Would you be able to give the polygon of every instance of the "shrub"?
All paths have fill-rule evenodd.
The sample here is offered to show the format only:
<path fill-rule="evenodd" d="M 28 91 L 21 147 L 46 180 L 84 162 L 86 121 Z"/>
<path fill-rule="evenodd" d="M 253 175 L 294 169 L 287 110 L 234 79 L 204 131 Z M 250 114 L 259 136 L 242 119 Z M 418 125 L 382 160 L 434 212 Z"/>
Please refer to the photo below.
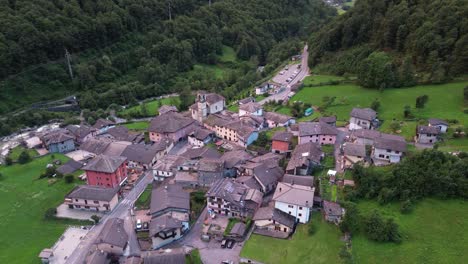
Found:
<path fill-rule="evenodd" d="M 7 156 L 5 159 L 5 165 L 9 166 L 13 164 L 13 159 L 12 161 L 11 157 Z"/>
<path fill-rule="evenodd" d="M 378 108 L 379 110 L 381 104 L 379 103 L 381 102 L 377 99 L 375 99 L 371 104 L 370 108 L 374 110 L 374 111 L 378 111 Z"/>
<path fill-rule="evenodd" d="M 66 175 L 64 178 L 66 183 L 72 183 L 74 180 L 74 176 L 72 175 Z"/>
<path fill-rule="evenodd" d="M 18 162 L 21 164 L 23 164 L 28 163 L 31 159 L 30 154 L 29 156 L 28 152 L 24 151 L 22 152 L 21 153 L 18 158 Z"/>
<path fill-rule="evenodd" d="M 92 215 L 91 218 L 95 223 L 95 224 L 99 223 L 99 222 L 101 218 L 102 217 L 100 217 L 96 215 Z"/>
<path fill-rule="evenodd" d="M 402 202 L 401 201 L 400 208 L 400 212 L 404 214 L 407 214 L 411 212 L 413 208 L 413 204 L 411 200 L 406 200 Z"/>
<path fill-rule="evenodd" d="M 364 231 L 367 238 L 375 241 L 382 242 L 393 242 L 397 243 L 401 242 L 401 236 L 399 232 L 398 225 L 391 219 L 384 220 L 378 212 L 374 210 L 371 215 L 366 218 L 364 222 Z"/>
<path fill-rule="evenodd" d="M 316 225 L 312 222 L 310 224 L 309 222 L 308 229 L 308 234 L 311 235 L 315 234 L 317 230 L 317 229 Z"/>
<path fill-rule="evenodd" d="M 396 121 L 392 121 L 392 123 L 390 125 L 390 129 L 394 132 L 395 132 L 401 129 L 401 127 L 400 122 Z"/>
<path fill-rule="evenodd" d="M 55 216 L 57 212 L 56 208 L 48 208 L 45 213 L 44 218 L 45 216 L 45 219 L 49 220 L 55 218 Z"/>

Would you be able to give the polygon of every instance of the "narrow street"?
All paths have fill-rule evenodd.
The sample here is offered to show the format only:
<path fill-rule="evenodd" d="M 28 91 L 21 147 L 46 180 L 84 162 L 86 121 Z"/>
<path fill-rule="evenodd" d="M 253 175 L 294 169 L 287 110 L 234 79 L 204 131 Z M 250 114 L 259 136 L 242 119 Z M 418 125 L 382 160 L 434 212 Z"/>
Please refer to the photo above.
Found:
<path fill-rule="evenodd" d="M 100 223 L 94 226 L 83 239 L 69 258 L 68 258 L 66 263 L 75 264 L 84 263 L 86 257 L 91 250 L 94 243 L 102 228 L 107 220 L 113 218 L 120 218 L 125 220 L 125 228 L 129 236 L 128 247 L 129 247 L 128 251 L 129 255 L 139 254 L 140 250 L 136 235 L 133 229 L 133 224 L 130 215 L 130 210 L 138 197 L 143 192 L 147 185 L 151 183 L 153 179 L 152 174 L 147 171 L 141 180 L 140 180 L 128 194 L 114 209 L 111 213 L 106 215 L 101 219 Z"/>

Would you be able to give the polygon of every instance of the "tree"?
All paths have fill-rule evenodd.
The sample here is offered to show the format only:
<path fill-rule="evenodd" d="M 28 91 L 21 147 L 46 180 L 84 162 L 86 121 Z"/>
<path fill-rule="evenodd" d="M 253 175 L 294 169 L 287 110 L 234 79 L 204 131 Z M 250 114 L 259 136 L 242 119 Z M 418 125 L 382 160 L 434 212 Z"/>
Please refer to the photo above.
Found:
<path fill-rule="evenodd" d="M 183 89 L 179 96 L 180 102 L 180 110 L 183 111 L 187 109 L 193 103 L 193 99 L 190 88 L 187 86 L 183 88 Z"/>
<path fill-rule="evenodd" d="M 101 218 L 102 217 L 100 217 L 97 215 L 92 215 L 91 218 L 95 223 L 96 224 L 98 224 Z"/>
<path fill-rule="evenodd" d="M 364 223 L 364 231 L 367 237 L 368 238 L 372 240 L 379 241 L 386 241 L 386 226 L 384 221 L 379 213 L 375 210 L 371 213 L 371 215 L 365 218 Z"/>
<path fill-rule="evenodd" d="M 467 101 L 468 101 L 468 86 L 464 87 L 464 100 Z"/>
<path fill-rule="evenodd" d="M 391 128 L 392 132 L 396 132 L 400 130 L 401 128 L 400 122 L 396 121 L 392 121 L 390 125 L 390 130 Z"/>
<path fill-rule="evenodd" d="M 23 164 L 28 163 L 31 159 L 31 158 L 28 152 L 26 151 L 22 151 L 19 156 L 18 159 L 18 163 Z"/>
<path fill-rule="evenodd" d="M 0 175 L 0 181 L 4 179 L 4 176 L 1 172 Z"/>
<path fill-rule="evenodd" d="M 56 208 L 48 208 L 45 213 L 44 215 L 45 219 L 50 220 L 54 218 L 55 218 L 55 216 L 57 212 Z"/>
<path fill-rule="evenodd" d="M 143 102 L 140 107 L 141 113 L 141 115 L 145 117 L 149 116 L 149 114 L 146 102 Z"/>
<path fill-rule="evenodd" d="M 421 95 L 423 96 L 418 96 L 416 99 L 416 108 L 424 108 L 424 107 L 427 102 L 429 98 L 427 95 Z"/>
<path fill-rule="evenodd" d="M 395 76 L 394 67 L 391 60 L 390 56 L 384 52 L 373 52 L 368 58 L 363 61 L 359 69 L 358 74 L 358 78 L 361 85 L 368 88 L 386 88 L 391 87 L 395 85 Z"/>
<path fill-rule="evenodd" d="M 411 107 L 408 105 L 407 104 L 404 108 L 404 117 L 407 118 L 411 117 Z"/>
<path fill-rule="evenodd" d="M 74 180 L 74 176 L 72 175 L 66 175 L 64 178 L 66 183 L 68 183 L 68 184 L 73 182 Z"/>
<path fill-rule="evenodd" d="M 341 231 L 344 232 L 349 232 L 354 233 L 358 231 L 359 229 L 359 223 L 361 222 L 361 218 L 360 213 L 355 203 L 349 202 L 347 202 L 342 205 L 345 208 L 346 212 L 339 226 Z"/>
<path fill-rule="evenodd" d="M 9 156 L 8 155 L 5 159 L 5 165 L 9 166 L 13 164 L 13 161 L 11 157 Z"/>
<path fill-rule="evenodd" d="M 375 99 L 371 104 L 370 108 L 374 110 L 374 111 L 378 111 L 378 110 L 380 107 L 380 101 L 377 99 Z"/>

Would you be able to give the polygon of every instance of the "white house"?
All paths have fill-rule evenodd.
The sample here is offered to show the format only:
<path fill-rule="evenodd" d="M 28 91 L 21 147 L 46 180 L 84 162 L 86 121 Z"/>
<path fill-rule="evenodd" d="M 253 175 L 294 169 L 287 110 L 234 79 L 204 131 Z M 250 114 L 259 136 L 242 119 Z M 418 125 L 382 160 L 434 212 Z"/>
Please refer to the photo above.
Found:
<path fill-rule="evenodd" d="M 310 216 L 312 211 L 314 195 L 315 188 L 310 186 L 305 186 L 280 182 L 277 186 L 275 192 L 273 196 L 273 200 L 275 203 L 275 208 L 279 210 L 295 217 L 298 222 L 302 223 L 306 223 L 310 220 Z"/>
<path fill-rule="evenodd" d="M 175 171 L 177 170 L 178 166 L 182 165 L 187 159 L 187 158 L 180 156 L 170 155 L 166 155 L 161 160 L 160 158 L 152 168 L 153 173 L 153 177 L 155 181 L 162 181 L 167 178 L 172 177 L 175 175 Z"/>
<path fill-rule="evenodd" d="M 371 155 L 373 159 L 375 164 L 379 164 L 379 160 L 381 164 L 390 163 L 399 163 L 406 150 L 407 146 L 404 139 L 399 140 L 384 138 L 385 137 L 380 137 L 375 139 L 373 147 L 373 150 Z"/>
<path fill-rule="evenodd" d="M 446 121 L 438 119 L 433 118 L 428 120 L 429 126 L 433 127 L 437 127 L 441 133 L 446 133 L 448 128 L 448 123 Z"/>
<path fill-rule="evenodd" d="M 254 102 L 250 102 L 239 106 L 239 117 L 247 115 L 262 116 L 263 116 L 263 110 L 262 106 L 258 103 Z"/>
<path fill-rule="evenodd" d="M 417 132 L 416 138 L 416 142 L 422 144 L 432 144 L 437 142 L 440 131 L 438 127 L 432 126 L 418 126 L 417 129 L 416 134 Z"/>
<path fill-rule="evenodd" d="M 71 209 L 77 209 L 104 212 L 110 211 L 114 209 L 118 202 L 118 188 L 104 188 L 95 186 L 87 185 L 79 185 L 73 189 L 70 193 L 65 196 L 65 204 Z"/>
<path fill-rule="evenodd" d="M 350 115 L 350 121 L 349 128 L 350 130 L 363 129 L 375 129 L 377 121 L 376 119 L 377 115 L 377 114 L 373 109 L 367 108 L 353 108 Z"/>
<path fill-rule="evenodd" d="M 197 128 L 195 131 L 188 135 L 188 143 L 193 146 L 196 147 L 202 147 L 209 143 L 212 140 L 214 132 L 204 128 Z"/>

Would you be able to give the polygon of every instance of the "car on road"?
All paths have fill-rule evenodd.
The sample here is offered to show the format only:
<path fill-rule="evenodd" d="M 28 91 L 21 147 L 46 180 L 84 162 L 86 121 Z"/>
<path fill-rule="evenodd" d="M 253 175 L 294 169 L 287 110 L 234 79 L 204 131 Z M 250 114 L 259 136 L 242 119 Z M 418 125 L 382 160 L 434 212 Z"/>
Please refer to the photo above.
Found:
<path fill-rule="evenodd" d="M 230 249 L 232 249 L 235 243 L 235 241 L 231 239 L 230 238 L 227 242 L 226 247 Z"/>
<path fill-rule="evenodd" d="M 289 70 L 289 66 L 287 66 L 286 65 L 285 70 Z"/>
<path fill-rule="evenodd" d="M 287 79 L 286 82 L 288 82 L 288 83 L 292 81 L 292 78 L 291 77 Z"/>
<path fill-rule="evenodd" d="M 224 260 L 220 263 L 223 264 L 232 264 L 235 263 L 231 260 Z"/>
<path fill-rule="evenodd" d="M 221 244 L 221 248 L 226 248 L 227 240 L 225 239 L 223 240 L 222 240 Z"/>
<path fill-rule="evenodd" d="M 285 71 L 280 71 L 279 73 L 280 75 L 284 75 Z"/>
<path fill-rule="evenodd" d="M 297 65 L 297 69 L 301 69 L 301 66 L 303 65 L 299 64 Z"/>

